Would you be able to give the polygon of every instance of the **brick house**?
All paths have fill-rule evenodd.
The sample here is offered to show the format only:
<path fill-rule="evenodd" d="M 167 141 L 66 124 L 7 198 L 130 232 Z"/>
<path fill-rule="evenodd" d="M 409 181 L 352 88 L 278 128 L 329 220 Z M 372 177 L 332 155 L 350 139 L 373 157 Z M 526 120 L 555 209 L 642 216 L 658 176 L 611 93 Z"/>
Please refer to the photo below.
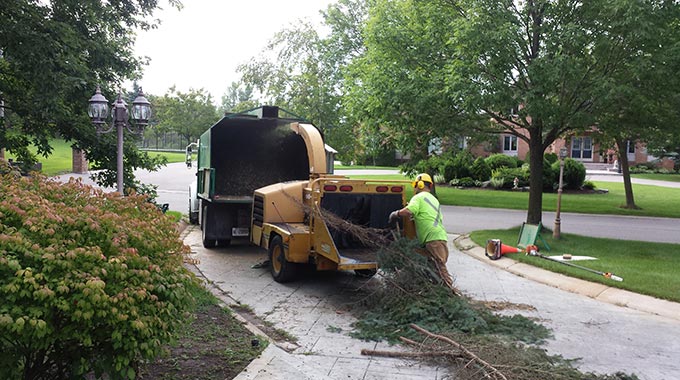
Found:
<path fill-rule="evenodd" d="M 603 168 L 613 168 L 617 159 L 615 148 L 604 148 L 594 141 L 595 130 L 570 137 L 557 139 L 546 149 L 546 153 L 557 153 L 565 145 L 568 150 L 568 157 L 583 162 L 586 166 Z M 526 142 L 509 133 L 503 133 L 498 135 L 497 145 L 480 145 L 469 148 L 474 156 L 488 156 L 494 153 L 501 153 L 525 160 L 530 148 Z M 648 154 L 644 143 L 638 142 L 629 142 L 627 149 L 628 164 L 632 165 L 654 161 L 658 158 Z M 669 169 L 673 169 L 673 161 L 666 159 L 660 160 L 660 166 Z"/>

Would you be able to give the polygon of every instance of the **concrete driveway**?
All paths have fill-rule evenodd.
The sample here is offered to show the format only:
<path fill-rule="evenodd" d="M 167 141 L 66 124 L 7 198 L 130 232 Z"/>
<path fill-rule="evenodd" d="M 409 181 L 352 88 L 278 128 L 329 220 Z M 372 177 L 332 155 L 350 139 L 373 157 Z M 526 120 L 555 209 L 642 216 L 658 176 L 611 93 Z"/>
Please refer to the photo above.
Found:
<path fill-rule="evenodd" d="M 360 349 L 395 350 L 384 343 L 364 342 L 348 336 L 356 317 L 352 315 L 353 306 L 357 301 L 357 290 L 367 283 L 349 273 L 326 273 L 308 276 L 290 284 L 275 283 L 266 268 L 255 269 L 251 266 L 267 258 L 264 250 L 246 244 L 211 250 L 202 248 L 200 232 L 197 227 L 190 227 L 184 240 L 191 248 L 199 270 L 214 285 L 227 303 L 248 305 L 259 317 L 298 338 L 297 344 L 272 345 L 261 358 L 252 363 L 238 379 L 366 379 L 434 379 L 451 378 L 445 369 L 397 359 L 365 357 L 360 354 Z M 448 268 L 454 277 L 456 286 L 468 296 L 481 301 L 498 301 L 532 306 L 532 311 L 525 308 L 504 310 L 506 314 L 521 314 L 539 321 L 553 331 L 553 337 L 543 346 L 551 353 L 578 360 L 577 365 L 581 370 L 602 373 L 624 372 L 637 374 L 641 380 L 680 379 L 680 366 L 674 358 L 680 357 L 680 318 L 670 318 L 621 306 L 544 284 L 530 274 L 517 275 L 490 264 L 482 255 L 482 259 L 458 250 L 453 242 L 457 235 L 451 235 Z M 581 282 L 582 291 L 600 295 L 604 286 Z M 557 275 L 546 273 L 542 277 Z"/>
<path fill-rule="evenodd" d="M 268 348 L 263 357 L 252 363 L 237 379 L 279 380 L 302 379 L 316 380 L 331 379 L 345 380 L 360 379 L 393 379 L 397 380 L 416 379 L 436 380 L 443 379 L 447 372 L 443 369 L 398 359 L 369 357 L 361 355 L 361 349 L 382 350 L 396 350 L 385 343 L 365 342 L 348 336 L 356 319 L 351 313 L 358 300 L 358 289 L 365 285 L 367 280 L 360 279 L 350 273 L 325 273 L 321 275 L 310 275 L 303 280 L 287 284 L 279 284 L 273 280 L 267 268 L 251 268 L 267 258 L 266 250 L 246 244 L 233 242 L 229 248 L 206 249 L 202 246 L 200 229 L 190 226 L 183 241 L 192 248 L 192 257 L 200 262 L 195 266 L 207 280 L 219 289 L 218 295 L 228 304 L 246 305 L 260 318 L 297 338 L 297 343 L 280 342 Z"/>

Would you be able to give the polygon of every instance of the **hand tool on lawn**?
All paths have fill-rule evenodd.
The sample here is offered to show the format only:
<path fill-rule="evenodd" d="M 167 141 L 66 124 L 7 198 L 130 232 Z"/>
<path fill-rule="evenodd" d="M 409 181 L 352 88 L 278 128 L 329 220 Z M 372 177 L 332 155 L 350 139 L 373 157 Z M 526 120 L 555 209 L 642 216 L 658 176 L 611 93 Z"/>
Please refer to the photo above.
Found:
<path fill-rule="evenodd" d="M 624 279 L 609 272 L 604 272 L 585 267 L 571 263 L 562 261 L 543 255 L 539 253 L 537 247 L 531 245 L 526 248 L 526 255 L 533 256 L 548 260 L 562 264 L 580 269 L 603 276 L 604 277 L 615 281 L 622 282 Z"/>

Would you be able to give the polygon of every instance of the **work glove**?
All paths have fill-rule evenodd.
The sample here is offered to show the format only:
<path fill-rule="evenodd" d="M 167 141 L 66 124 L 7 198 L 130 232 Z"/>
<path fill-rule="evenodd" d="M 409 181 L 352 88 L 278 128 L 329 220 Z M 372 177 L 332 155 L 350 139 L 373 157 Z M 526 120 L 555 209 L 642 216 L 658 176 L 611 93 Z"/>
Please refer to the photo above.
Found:
<path fill-rule="evenodd" d="M 400 218 L 399 214 L 398 216 L 398 211 L 393 211 L 389 216 L 388 223 L 391 225 L 395 224 Z"/>

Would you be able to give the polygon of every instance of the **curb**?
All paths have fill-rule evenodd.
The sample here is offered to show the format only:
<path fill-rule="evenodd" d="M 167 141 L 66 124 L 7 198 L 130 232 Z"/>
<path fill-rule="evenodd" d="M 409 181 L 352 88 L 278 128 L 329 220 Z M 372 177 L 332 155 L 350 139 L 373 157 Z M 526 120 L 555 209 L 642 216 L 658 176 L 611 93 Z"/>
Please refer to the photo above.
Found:
<path fill-rule="evenodd" d="M 680 322 L 680 303 L 673 302 L 639 294 L 629 291 L 571 277 L 549 271 L 516 261 L 506 256 L 499 260 L 491 260 L 486 257 L 485 250 L 470 239 L 468 235 L 461 235 L 453 240 L 453 244 L 460 251 L 487 264 L 531 280 L 569 292 L 583 295 L 599 301 L 675 320 Z"/>

